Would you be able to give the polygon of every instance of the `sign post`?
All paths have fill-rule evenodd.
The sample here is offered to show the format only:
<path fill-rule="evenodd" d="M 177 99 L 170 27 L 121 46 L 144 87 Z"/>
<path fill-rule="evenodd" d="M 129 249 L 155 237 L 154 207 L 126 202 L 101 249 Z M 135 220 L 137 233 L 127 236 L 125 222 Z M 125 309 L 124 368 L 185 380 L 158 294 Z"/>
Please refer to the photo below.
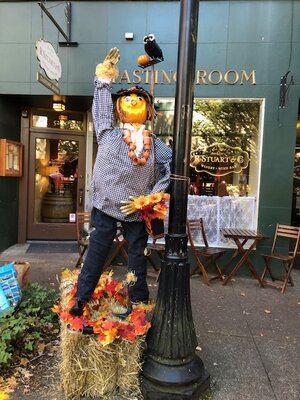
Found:
<path fill-rule="evenodd" d="M 209 375 L 205 370 L 202 360 L 195 354 L 197 343 L 191 308 L 189 273 L 186 226 L 188 191 L 189 193 L 189 161 L 190 153 L 195 71 L 199 0 L 181 0 L 179 34 L 179 43 L 177 65 L 177 79 L 175 103 L 172 170 L 170 193 L 171 191 L 168 233 L 166 237 L 165 257 L 162 263 L 157 299 L 150 329 L 147 336 L 147 346 L 142 374 L 142 391 L 145 399 L 149 400 L 176 399 L 198 399 L 200 394 L 208 388 L 210 381 Z"/>

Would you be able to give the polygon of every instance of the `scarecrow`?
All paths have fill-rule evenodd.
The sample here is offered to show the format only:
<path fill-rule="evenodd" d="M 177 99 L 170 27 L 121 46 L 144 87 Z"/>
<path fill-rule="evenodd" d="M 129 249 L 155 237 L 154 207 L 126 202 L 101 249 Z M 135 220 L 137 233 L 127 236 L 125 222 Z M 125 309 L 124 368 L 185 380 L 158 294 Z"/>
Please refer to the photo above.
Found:
<path fill-rule="evenodd" d="M 149 302 L 149 292 L 146 280 L 147 259 L 144 253 L 148 241 L 149 219 L 143 213 L 145 209 L 142 205 L 156 204 L 157 212 L 164 215 L 162 204 L 167 197 L 165 192 L 168 187 L 170 177 L 171 149 L 145 127 L 145 121 L 154 119 L 156 114 L 152 95 L 142 88 L 137 86 L 118 91 L 115 95 L 111 93 L 111 83 L 118 75 L 118 69 L 116 65 L 120 58 L 119 49 L 112 48 L 102 63 L 96 66 L 95 88 L 92 111 L 98 146 L 98 150 L 93 173 L 92 189 L 93 193 L 93 206 L 91 214 L 91 222 L 94 228 L 90 237 L 88 252 L 78 279 L 76 298 L 76 304 L 71 308 L 70 313 L 77 316 L 82 315 L 85 303 L 90 299 L 97 284 L 113 242 L 116 233 L 118 221 L 122 224 L 124 237 L 128 243 L 128 270 L 136 275 L 137 282 L 128 288 L 130 301 L 126 316 L 131 310 L 131 304 L 138 302 Z"/>

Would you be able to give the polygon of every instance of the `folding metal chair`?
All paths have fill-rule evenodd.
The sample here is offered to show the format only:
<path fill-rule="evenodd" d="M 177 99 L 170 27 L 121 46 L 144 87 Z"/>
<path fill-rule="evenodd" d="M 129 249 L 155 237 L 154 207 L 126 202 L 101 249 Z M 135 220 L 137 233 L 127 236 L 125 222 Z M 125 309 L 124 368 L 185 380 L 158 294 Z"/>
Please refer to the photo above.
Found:
<path fill-rule="evenodd" d="M 261 279 L 265 285 L 272 286 L 281 290 L 281 294 L 285 292 L 288 283 L 294 286 L 291 274 L 299 245 L 300 237 L 300 227 L 291 226 L 287 225 L 277 224 L 273 240 L 271 251 L 269 254 L 262 254 L 265 263 L 265 267 L 261 277 Z M 283 267 L 284 276 L 280 277 L 275 277 L 274 273 L 275 265 L 275 260 L 277 260 L 277 266 Z M 265 278 L 267 272 L 272 280 L 266 280 Z M 283 250 L 285 245 L 286 251 L 284 252 Z M 274 282 L 276 281 L 282 281 L 282 283 Z"/>
<path fill-rule="evenodd" d="M 77 241 L 79 257 L 75 266 L 75 268 L 76 268 L 80 267 L 83 262 L 84 255 L 88 247 L 89 241 L 89 237 L 91 229 L 90 225 L 91 213 L 89 212 L 77 212 L 76 215 L 76 223 L 77 237 Z"/>
<path fill-rule="evenodd" d="M 217 262 L 218 260 L 226 251 L 225 249 L 209 247 L 207 239 L 204 228 L 203 219 L 199 218 L 200 219 L 187 220 L 187 225 L 188 237 L 191 247 L 192 252 L 196 262 L 196 266 L 189 275 L 192 276 L 198 273 L 202 274 L 204 282 L 208 285 L 210 284 L 210 281 L 217 279 L 223 280 L 222 272 Z M 208 274 L 207 269 L 211 264 L 216 269 L 217 275 L 209 278 Z M 203 243 L 204 245 L 200 247 L 195 244 L 195 237 L 199 236 L 202 237 Z"/>

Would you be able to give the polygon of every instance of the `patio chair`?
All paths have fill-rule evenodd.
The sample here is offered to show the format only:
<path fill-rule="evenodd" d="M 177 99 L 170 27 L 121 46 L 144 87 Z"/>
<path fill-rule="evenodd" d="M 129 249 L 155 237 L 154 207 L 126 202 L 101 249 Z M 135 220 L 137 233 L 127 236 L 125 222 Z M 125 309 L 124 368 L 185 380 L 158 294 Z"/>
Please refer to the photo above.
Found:
<path fill-rule="evenodd" d="M 78 251 L 79 255 L 75 268 L 77 268 L 81 266 L 83 262 L 84 256 L 85 253 L 88 247 L 89 241 L 89 237 L 91 229 L 90 224 L 91 213 L 89 212 L 77 212 L 76 215 L 76 223 L 77 239 Z"/>
<path fill-rule="evenodd" d="M 126 261 L 128 261 L 128 254 L 125 248 L 127 246 L 127 242 L 124 238 L 122 225 L 119 223 L 117 223 L 117 230 L 116 235 L 114 240 L 115 244 L 115 247 L 113 251 L 107 258 L 105 262 L 105 269 L 110 268 L 113 264 L 114 260 L 121 254 Z"/>
<path fill-rule="evenodd" d="M 155 277 L 157 282 L 159 280 L 160 270 L 160 266 L 157 266 L 157 264 L 152 256 L 155 252 L 158 256 L 160 261 L 160 264 L 164 257 L 165 247 L 165 245 L 156 243 L 157 238 L 156 240 L 154 237 L 151 244 L 150 242 L 147 246 L 148 255 L 148 259 L 150 263 L 155 271 Z"/>
<path fill-rule="evenodd" d="M 196 267 L 191 271 L 190 276 L 192 276 L 198 273 L 202 274 L 204 283 L 209 285 L 212 280 L 218 279 L 223 280 L 223 277 L 221 269 L 218 264 L 219 259 L 226 251 L 225 249 L 217 248 L 210 247 L 206 236 L 204 227 L 203 218 L 193 219 L 187 220 L 187 224 L 188 238 L 191 246 L 191 250 L 196 262 Z M 209 278 L 207 268 L 212 265 L 215 269 L 218 275 Z M 203 242 L 203 246 L 196 245 L 194 239 L 195 235 L 201 235 Z"/>
<path fill-rule="evenodd" d="M 84 260 L 84 256 L 89 244 L 89 238 L 92 228 L 90 224 L 91 214 L 90 212 L 76 212 L 77 220 L 76 218 L 77 234 L 77 240 L 79 257 L 75 266 L 75 268 L 80 267 Z M 121 224 L 118 223 L 116 235 L 114 239 L 115 247 L 111 254 L 109 254 L 105 263 L 105 269 L 109 268 L 115 260 L 121 253 L 127 262 L 128 256 L 125 246 L 128 245 L 123 236 L 123 230 Z"/>
<path fill-rule="evenodd" d="M 269 254 L 261 254 L 264 260 L 265 266 L 261 279 L 265 285 L 272 286 L 281 290 L 281 293 L 284 293 L 288 284 L 294 286 L 291 274 L 299 245 L 300 235 L 300 227 L 291 226 L 287 225 L 277 224 L 274 236 L 271 250 Z M 277 261 L 276 266 L 283 270 L 283 276 L 278 277 L 278 275 L 275 276 L 274 272 L 275 266 L 275 260 Z M 267 273 L 270 275 L 271 280 L 264 279 Z M 280 281 L 283 283 L 276 282 L 274 281 Z M 287 250 L 284 252 L 284 247 Z"/>

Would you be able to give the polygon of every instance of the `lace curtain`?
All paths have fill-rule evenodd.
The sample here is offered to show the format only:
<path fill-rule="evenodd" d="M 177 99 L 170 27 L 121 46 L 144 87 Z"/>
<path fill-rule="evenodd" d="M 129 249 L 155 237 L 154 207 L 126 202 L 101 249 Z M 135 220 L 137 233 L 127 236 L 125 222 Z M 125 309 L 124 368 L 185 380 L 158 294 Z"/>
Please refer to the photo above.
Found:
<path fill-rule="evenodd" d="M 225 239 L 221 233 L 221 228 L 256 229 L 256 201 L 255 197 L 239 197 L 227 196 L 223 197 L 213 196 L 206 196 L 188 195 L 188 202 L 187 219 L 196 219 L 202 217 L 204 221 L 204 226 L 208 241 L 210 246 L 217 247 L 236 248 L 235 244 L 229 239 Z M 202 238 L 199 232 L 194 238 L 195 244 L 199 245 L 203 244 Z M 165 233 L 168 229 L 168 221 L 166 218 L 165 223 Z M 157 243 L 164 243 L 164 239 L 159 239 Z"/>
<path fill-rule="evenodd" d="M 204 221 L 204 225 L 209 245 L 216 247 L 235 247 L 235 246 L 230 239 L 225 239 L 220 230 L 224 228 L 255 229 L 256 225 L 255 210 L 255 197 L 238 197 L 228 196 L 224 197 L 212 196 L 198 196 L 188 195 L 188 202 L 187 219 L 196 219 L 202 217 Z M 202 245 L 202 239 L 199 233 L 198 237 L 194 238 L 197 244 Z"/>

